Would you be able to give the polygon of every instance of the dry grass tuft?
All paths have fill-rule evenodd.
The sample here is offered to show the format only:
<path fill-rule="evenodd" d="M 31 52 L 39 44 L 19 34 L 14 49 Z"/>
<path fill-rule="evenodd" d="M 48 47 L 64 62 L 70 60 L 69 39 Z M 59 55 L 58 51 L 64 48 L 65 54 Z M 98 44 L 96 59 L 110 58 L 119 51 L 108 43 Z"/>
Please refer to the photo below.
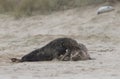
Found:
<path fill-rule="evenodd" d="M 50 13 L 54 11 L 63 10 L 70 9 L 68 8 L 80 7 L 80 6 L 89 4 L 96 3 L 104 2 L 106 0 L 0 0 L 0 12 L 2 13 L 7 12 L 11 12 L 13 13 L 15 17 L 20 17 L 25 15 L 26 17 L 26 15 L 29 16 L 33 15 L 35 12 L 42 13 L 42 14 L 45 13 Z"/>

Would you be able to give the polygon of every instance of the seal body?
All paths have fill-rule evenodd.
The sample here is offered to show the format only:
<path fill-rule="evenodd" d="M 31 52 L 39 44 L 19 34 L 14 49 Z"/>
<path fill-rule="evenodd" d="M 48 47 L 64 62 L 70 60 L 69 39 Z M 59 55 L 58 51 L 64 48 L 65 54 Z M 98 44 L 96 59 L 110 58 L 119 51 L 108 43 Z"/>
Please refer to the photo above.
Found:
<path fill-rule="evenodd" d="M 73 61 L 84 60 L 90 59 L 90 57 L 87 51 L 87 50 L 86 46 L 80 43 L 77 43 L 77 41 L 73 39 L 69 38 L 58 38 L 50 42 L 46 45 L 38 49 L 34 50 L 31 52 L 25 55 L 20 59 L 15 58 L 11 58 L 11 61 L 14 62 L 18 62 L 33 61 L 49 61 L 55 59 L 62 61 L 71 61 L 69 60 Z"/>
<path fill-rule="evenodd" d="M 99 14 L 107 12 L 114 10 L 115 9 L 111 6 L 104 6 L 100 7 L 97 11 L 97 14 Z"/>

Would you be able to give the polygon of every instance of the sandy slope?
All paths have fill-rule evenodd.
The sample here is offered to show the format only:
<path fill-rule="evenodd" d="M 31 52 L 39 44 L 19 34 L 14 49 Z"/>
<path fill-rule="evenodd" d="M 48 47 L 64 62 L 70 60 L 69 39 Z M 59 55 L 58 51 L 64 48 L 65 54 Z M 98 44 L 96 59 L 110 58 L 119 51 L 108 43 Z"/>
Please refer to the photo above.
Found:
<path fill-rule="evenodd" d="M 0 79 L 120 79 L 120 47 L 120 35 L 120 31 L 119 33 L 120 27 L 120 14 L 119 3 L 114 6 L 116 10 L 115 10 L 111 12 L 102 14 L 98 16 L 96 13 L 97 8 L 102 5 L 94 5 L 82 8 L 76 9 L 72 9 L 67 11 L 59 12 L 49 15 L 40 16 L 36 16 L 28 18 L 24 18 L 19 20 L 15 20 L 6 16 L 1 15 L 0 18 Z M 9 59 L 9 58 L 14 57 L 18 57 L 18 58 L 26 54 L 35 49 L 45 45 L 46 44 L 50 41 L 59 37 L 71 37 L 84 44 L 88 47 L 91 57 L 96 58 L 96 60 L 86 61 L 79 61 L 75 62 L 69 61 L 70 62 L 55 61 L 35 62 L 15 63 L 11 63 Z"/>

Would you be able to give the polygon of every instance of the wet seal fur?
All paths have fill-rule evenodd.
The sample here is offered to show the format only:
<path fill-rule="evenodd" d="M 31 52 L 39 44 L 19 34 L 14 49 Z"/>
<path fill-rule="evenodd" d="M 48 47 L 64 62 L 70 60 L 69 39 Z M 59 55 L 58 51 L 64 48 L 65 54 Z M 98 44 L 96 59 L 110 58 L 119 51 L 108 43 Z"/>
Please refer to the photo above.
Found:
<path fill-rule="evenodd" d="M 82 44 L 77 43 L 77 41 L 73 39 L 69 38 L 58 38 L 50 42 L 46 45 L 38 49 L 34 50 L 26 55 L 25 55 L 20 59 L 15 58 L 11 58 L 11 61 L 14 62 L 21 62 L 30 61 L 28 62 L 33 61 L 50 61 L 54 59 L 57 59 L 61 61 L 67 61 L 71 60 L 74 61 L 81 60 L 90 59 L 90 56 L 88 55 L 87 48 Z"/>

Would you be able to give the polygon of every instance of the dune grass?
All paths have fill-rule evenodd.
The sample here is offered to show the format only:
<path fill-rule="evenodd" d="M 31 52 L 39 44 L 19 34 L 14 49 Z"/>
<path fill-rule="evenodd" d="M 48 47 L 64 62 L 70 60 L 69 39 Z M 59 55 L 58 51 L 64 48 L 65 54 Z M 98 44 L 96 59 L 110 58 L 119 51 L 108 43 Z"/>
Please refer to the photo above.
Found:
<path fill-rule="evenodd" d="M 8 12 L 12 13 L 15 17 L 20 17 L 25 15 L 26 16 L 30 16 L 37 12 L 41 14 L 42 12 L 42 14 L 46 13 L 50 13 L 54 11 L 62 10 L 71 9 L 69 8 L 79 7 L 83 5 L 91 4 L 96 3 L 104 2 L 106 0 L 0 0 L 0 13 L 7 13 L 5 12 L 10 13 Z"/>

